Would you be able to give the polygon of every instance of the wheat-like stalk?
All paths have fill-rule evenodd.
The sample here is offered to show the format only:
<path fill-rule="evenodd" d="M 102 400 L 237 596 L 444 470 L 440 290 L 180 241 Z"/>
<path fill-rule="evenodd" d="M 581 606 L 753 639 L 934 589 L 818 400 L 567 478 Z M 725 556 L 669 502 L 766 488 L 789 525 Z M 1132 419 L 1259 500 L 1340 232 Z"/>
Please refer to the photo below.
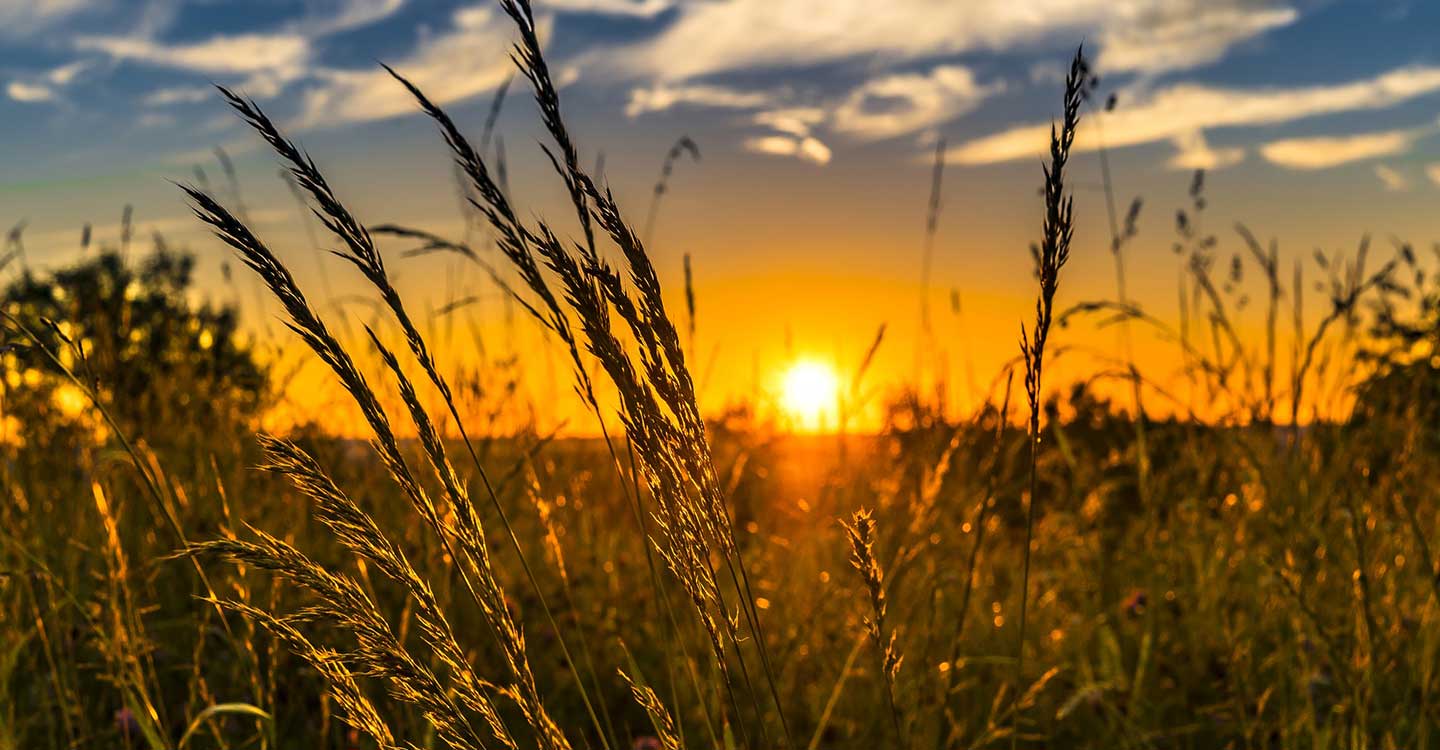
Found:
<path fill-rule="evenodd" d="M 864 619 L 868 635 L 879 656 L 879 664 L 896 741 L 901 746 L 905 746 L 905 738 L 895 692 L 895 684 L 903 659 L 897 647 L 897 632 L 892 628 L 887 628 L 888 601 L 886 596 L 884 572 L 874 553 L 876 523 L 869 509 L 860 508 L 854 512 L 849 522 L 842 522 L 850 547 L 850 564 L 860 574 L 869 595 L 871 614 Z"/>
<path fill-rule="evenodd" d="M 1045 350 L 1053 317 L 1054 297 L 1058 287 L 1060 271 L 1068 260 L 1073 230 L 1073 199 L 1065 190 L 1065 170 L 1079 121 L 1079 109 L 1088 90 L 1090 73 L 1081 48 L 1073 59 L 1066 79 L 1062 119 L 1058 128 L 1052 125 L 1050 144 L 1050 164 L 1044 168 L 1044 184 L 1045 216 L 1043 221 L 1041 242 L 1031 247 L 1039 289 L 1033 327 L 1028 330 L 1021 324 L 1021 349 L 1025 366 L 1025 385 L 1029 410 L 1029 501 L 1027 510 L 1020 595 L 1020 618 L 1016 649 L 1016 685 L 1022 684 L 1031 552 L 1038 499 L 1038 456 L 1040 436 L 1041 393 Z M 1012 745 L 1018 742 L 1018 730 L 1012 737 Z"/>
<path fill-rule="evenodd" d="M 638 683 L 622 670 L 618 670 L 619 675 L 629 688 L 634 699 L 646 711 L 657 734 L 656 738 L 663 750 L 681 750 L 684 746 L 677 734 L 674 720 L 654 690 L 647 685 Z"/>
<path fill-rule="evenodd" d="M 355 643 L 350 650 L 327 653 L 294 652 L 305 660 L 333 662 L 352 674 L 382 679 L 391 697 L 416 706 L 446 744 L 458 750 L 486 748 L 486 744 L 437 676 L 405 647 L 367 593 L 351 578 L 324 568 L 287 543 L 252 527 L 255 541 L 221 539 L 193 544 L 182 553 L 194 557 L 212 556 L 267 571 L 312 593 L 314 603 L 290 615 L 273 615 L 258 622 L 294 649 L 287 634 L 273 626 L 277 621 L 296 629 L 305 623 L 316 623 L 347 634 Z M 238 611 L 245 606 L 235 602 L 226 605 Z"/>
<path fill-rule="evenodd" d="M 731 619 L 710 555 L 718 553 L 739 597 L 740 611 L 752 633 L 782 728 L 789 734 L 758 616 L 710 453 L 708 439 L 677 330 L 665 308 L 658 277 L 643 245 L 608 190 L 601 189 L 579 166 L 578 152 L 560 114 L 559 97 L 544 60 L 529 3 L 524 0 L 500 0 L 521 34 L 514 55 L 523 75 L 530 81 L 545 126 L 556 146 L 545 151 L 570 194 L 584 238 L 571 249 L 544 220 L 523 223 L 481 157 L 447 115 L 412 84 L 391 70 L 438 126 L 478 198 L 477 205 L 496 231 L 498 245 L 540 304 L 529 308 L 568 346 L 580 393 L 597 410 L 593 385 L 579 354 L 582 348 L 595 357 L 621 399 L 620 418 L 656 502 L 657 549 L 688 594 L 711 640 L 718 668 L 727 673 L 726 643 L 733 647 L 743 681 L 750 683 L 737 621 Z M 597 226 L 626 260 L 624 272 L 610 266 L 596 250 Z M 552 290 L 545 271 L 558 281 L 560 295 Z"/>
<path fill-rule="evenodd" d="M 374 435 L 372 442 L 395 483 L 455 559 L 466 563 L 459 566 L 468 591 L 485 614 L 507 657 L 507 664 L 516 682 L 516 691 L 532 730 L 549 748 L 569 747 L 544 709 L 525 657 L 524 639 L 505 604 L 504 592 L 494 575 L 477 512 L 460 489 L 434 434 L 434 429 L 417 400 L 408 381 L 399 375 L 401 390 L 418 428 L 426 439 L 426 452 L 443 480 L 458 522 L 455 526 L 442 519 L 441 511 L 421 486 L 399 448 L 399 442 L 376 395 L 351 358 L 312 309 L 290 273 L 267 246 L 213 198 L 193 188 L 185 187 L 197 215 L 216 231 L 217 236 L 237 250 L 245 263 L 260 276 L 289 315 L 288 325 L 329 366 L 361 410 Z M 387 361 L 399 376 L 394 359 L 387 351 Z M 454 536 L 463 555 L 451 543 Z"/>
<path fill-rule="evenodd" d="M 372 518 L 340 490 L 320 465 L 294 443 L 262 434 L 260 439 L 267 461 L 261 468 L 284 476 L 304 495 L 314 503 L 314 514 L 348 550 L 371 563 L 382 573 L 405 588 L 415 601 L 417 617 L 423 638 L 454 680 L 456 693 L 467 707 L 482 717 L 496 738 L 508 747 L 514 745 L 488 694 L 497 691 L 496 686 L 478 677 L 464 655 L 463 650 L 428 582 L 416 571 L 402 550 L 387 537 Z"/>
<path fill-rule="evenodd" d="M 396 71 L 389 70 L 437 124 L 467 184 L 465 192 L 496 233 L 497 245 L 534 301 L 521 300 L 527 310 L 566 345 L 580 394 L 600 417 L 599 401 L 582 353 L 592 354 L 620 398 L 619 418 L 653 502 L 654 548 L 686 593 L 705 632 L 734 707 L 739 708 L 729 687 L 732 665 L 752 697 L 763 738 L 765 724 L 747 664 L 746 651 L 758 655 L 780 725 L 790 737 L 762 627 L 714 463 L 680 334 L 665 307 L 659 279 L 642 242 L 611 195 L 579 167 L 579 151 L 561 116 L 559 96 L 541 50 L 533 13 L 527 0 L 499 0 L 520 33 L 513 58 L 531 87 L 554 146 L 545 148 L 574 205 L 583 240 L 571 246 L 544 219 L 522 220 L 500 183 L 448 115 Z M 569 746 L 548 715 L 529 666 L 523 635 L 505 605 L 505 593 L 495 576 L 478 510 L 449 456 L 440 427 L 426 410 L 398 358 L 367 328 L 371 341 L 394 381 L 450 514 L 428 495 L 398 447 L 397 437 L 372 387 L 308 303 L 283 263 L 239 220 L 201 190 L 185 188 L 197 212 L 265 283 L 287 313 L 288 324 L 336 375 L 371 427 L 374 445 L 392 479 L 458 564 L 463 582 L 497 637 L 514 683 L 498 690 L 514 698 L 541 745 L 556 750 Z M 222 88 L 227 103 L 281 156 L 295 185 L 307 196 L 319 221 L 342 242 L 337 255 L 353 265 L 374 288 L 403 333 L 406 345 L 446 404 L 537 595 L 541 593 L 468 436 L 447 382 L 395 287 L 369 230 L 349 212 L 313 161 L 275 126 L 255 103 Z M 451 674 L 459 700 L 491 724 L 490 735 L 505 736 L 489 705 L 484 682 L 471 671 L 428 588 L 374 523 L 368 521 L 298 449 L 272 440 L 265 442 L 274 467 L 292 477 L 317 504 L 317 514 L 346 545 L 411 590 L 428 644 Z M 424 240 L 427 247 L 475 255 L 467 247 L 411 230 L 384 226 L 385 231 Z M 279 555 L 277 549 L 217 544 L 216 550 L 233 557 Z M 465 739 L 439 705 L 429 705 L 425 714 L 457 738 Z M 611 266 L 596 245 L 606 238 L 624 259 L 621 267 Z M 573 672 L 603 744 L 607 740 L 578 672 Z M 270 568 L 299 577 L 300 569 L 270 562 Z M 726 603 L 732 590 L 739 608 Z"/>

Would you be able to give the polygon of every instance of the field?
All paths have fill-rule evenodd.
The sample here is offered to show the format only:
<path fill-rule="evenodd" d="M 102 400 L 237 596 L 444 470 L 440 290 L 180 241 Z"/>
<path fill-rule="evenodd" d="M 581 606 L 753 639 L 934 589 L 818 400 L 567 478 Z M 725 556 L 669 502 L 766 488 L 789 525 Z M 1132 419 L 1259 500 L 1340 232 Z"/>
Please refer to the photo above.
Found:
<path fill-rule="evenodd" d="M 580 161 L 528 2 L 500 0 L 517 29 L 517 83 L 536 99 L 555 172 L 575 215 L 539 218 L 512 196 L 467 134 L 399 72 L 392 71 L 448 147 L 496 254 L 412 228 L 363 225 L 318 167 L 254 101 L 224 89 L 229 106 L 271 147 L 336 251 L 330 263 L 365 278 L 377 312 L 369 321 L 332 312 L 290 272 L 297 257 L 254 234 L 241 212 L 199 185 L 179 186 L 194 211 L 281 309 L 289 356 L 305 359 L 341 390 L 360 427 L 350 435 L 317 422 L 264 432 L 282 401 L 284 362 L 259 362 L 240 341 L 236 311 L 188 303 L 189 260 L 179 254 L 102 252 L 86 264 L 46 277 L 16 272 L 0 307 L 4 370 L 0 418 L 0 750 L 39 748 L 695 748 L 1426 748 L 1440 746 L 1440 562 L 1431 546 L 1440 531 L 1435 285 L 1408 244 L 1283 265 L 1275 248 L 1249 237 L 1229 267 L 1204 227 L 1204 176 L 1197 172 L 1175 232 L 1186 318 L 1171 324 L 1125 298 L 1125 260 L 1139 206 L 1111 219 L 1118 292 L 1110 301 L 1061 306 L 1075 218 L 1066 168 L 1094 84 L 1082 53 L 1070 65 L 1043 174 L 1032 256 L 1036 301 L 1007 368 L 984 376 L 984 406 L 961 415 L 926 388 L 871 391 L 865 361 L 835 384 L 839 424 L 866 399 L 884 401 L 878 430 L 796 431 L 749 404 L 702 415 L 692 374 L 694 291 L 663 292 L 640 228 L 644 213 L 620 205 Z M 431 327 L 396 288 L 375 236 L 401 236 L 482 265 L 527 320 L 560 344 L 586 426 L 561 435 L 497 418 L 524 410 L 499 364 L 449 365 Z M 1047 377 L 1071 330 L 1098 326 L 1117 334 L 1115 365 L 1078 381 Z M 1131 339 L 1142 331 L 1167 340 L 1184 376 L 1171 379 L 1136 367 Z M 1267 298 L 1240 302 L 1231 288 L 1245 270 L 1266 280 Z M 1234 323 L 1236 304 L 1265 310 L 1258 329 Z M 829 375 L 801 372 L 797 388 Z"/>

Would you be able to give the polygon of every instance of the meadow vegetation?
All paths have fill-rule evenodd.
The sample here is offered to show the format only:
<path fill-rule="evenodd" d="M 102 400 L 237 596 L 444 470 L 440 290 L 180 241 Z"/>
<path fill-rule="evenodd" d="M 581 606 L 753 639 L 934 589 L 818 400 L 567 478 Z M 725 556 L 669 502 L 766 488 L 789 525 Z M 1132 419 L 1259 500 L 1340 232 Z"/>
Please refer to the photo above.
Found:
<path fill-rule="evenodd" d="M 983 407 L 958 417 L 922 390 L 893 394 L 878 435 L 792 435 L 745 412 L 702 415 L 692 374 L 694 293 L 682 313 L 669 310 L 641 230 L 578 156 L 527 0 L 498 0 L 516 27 L 515 62 L 549 136 L 543 146 L 574 216 L 534 218 L 508 189 L 489 157 L 492 122 L 475 142 L 403 72 L 390 71 L 440 133 L 488 246 L 353 216 L 319 165 L 251 100 L 222 88 L 222 99 L 268 144 L 337 251 L 326 261 L 365 278 L 380 313 L 368 321 L 345 317 L 291 275 L 292 249 L 269 246 L 232 206 L 200 186 L 180 186 L 192 209 L 274 299 L 293 340 L 352 400 L 367 429 L 363 442 L 313 426 L 257 435 L 262 413 L 276 407 L 285 370 L 239 341 L 235 310 L 194 304 L 187 256 L 162 245 L 141 261 L 130 248 L 101 248 L 78 266 L 43 277 L 18 266 L 0 301 L 4 381 L 0 399 L 0 749 L 39 748 L 741 748 L 1423 748 L 1440 746 L 1440 599 L 1437 410 L 1440 289 L 1408 245 L 1293 261 L 1243 227 L 1222 237 L 1206 229 L 1203 175 L 1196 173 L 1172 246 L 1184 269 L 1177 323 L 1127 298 L 1124 255 L 1137 239 L 1138 202 L 1110 222 L 1117 294 L 1067 306 L 1063 273 L 1076 227 L 1067 179 L 1072 140 L 1082 117 L 1103 116 L 1083 54 L 1072 61 L 1042 178 L 1044 207 L 1033 250 L 1036 314 L 1021 327 L 1016 360 L 992 378 Z M 396 237 L 479 264 L 518 309 L 562 346 L 593 440 L 496 426 L 515 390 L 445 364 L 434 337 L 395 288 L 376 236 Z M 1053 382 L 1045 367 L 1066 355 L 1066 326 L 1111 327 L 1121 352 L 1085 381 Z M 1181 377 L 1138 370 L 1130 343 L 1142 330 L 1173 345 Z M 1260 273 L 1267 289 L 1259 341 L 1236 322 L 1244 273 Z M 699 150 L 687 138 L 672 149 L 644 226 L 651 226 L 674 159 Z"/>

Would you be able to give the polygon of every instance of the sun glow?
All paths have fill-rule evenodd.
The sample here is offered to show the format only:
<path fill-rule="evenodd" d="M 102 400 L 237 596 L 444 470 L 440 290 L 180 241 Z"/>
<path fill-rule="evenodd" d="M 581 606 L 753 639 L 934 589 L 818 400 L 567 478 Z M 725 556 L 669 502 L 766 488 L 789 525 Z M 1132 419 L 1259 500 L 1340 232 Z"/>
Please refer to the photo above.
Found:
<path fill-rule="evenodd" d="M 795 363 L 784 373 L 780 397 L 780 406 L 796 428 L 809 431 L 816 431 L 836 426 L 839 391 L 839 379 L 834 369 L 828 364 L 813 360 L 803 360 Z"/>

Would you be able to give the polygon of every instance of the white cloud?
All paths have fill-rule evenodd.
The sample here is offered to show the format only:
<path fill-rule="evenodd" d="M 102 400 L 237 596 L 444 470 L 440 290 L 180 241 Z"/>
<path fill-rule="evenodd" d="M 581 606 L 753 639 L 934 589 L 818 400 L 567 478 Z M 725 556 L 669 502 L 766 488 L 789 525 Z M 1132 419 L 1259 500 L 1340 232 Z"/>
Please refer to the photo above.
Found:
<path fill-rule="evenodd" d="M 1375 170 L 1375 174 L 1382 182 L 1386 190 L 1391 191 L 1403 191 L 1409 189 L 1409 179 L 1396 170 L 1386 165 L 1376 165 Z"/>
<path fill-rule="evenodd" d="M 625 109 L 626 116 L 633 118 L 647 113 L 663 111 L 679 105 L 694 105 L 714 108 L 737 109 L 752 109 L 770 105 L 774 98 L 769 92 L 743 91 L 719 86 L 698 84 L 690 85 L 675 85 L 658 82 L 649 87 L 633 89 Z"/>
<path fill-rule="evenodd" d="M 241 77 L 237 87 L 249 95 L 264 99 L 278 95 L 286 86 L 308 75 L 315 40 L 324 36 L 367 26 L 389 17 L 402 8 L 406 0 L 319 0 L 306 4 L 310 12 L 276 31 L 217 35 L 199 41 L 163 42 L 154 37 L 173 20 L 173 8 L 165 3 L 149 5 L 141 15 L 139 30 L 123 36 L 83 35 L 71 40 L 75 49 L 103 53 L 113 58 L 211 76 Z M 145 103 L 156 105 L 202 100 L 198 87 L 179 87 L 153 92 Z M 54 74 L 78 73 L 87 63 L 80 62 L 55 70 Z"/>
<path fill-rule="evenodd" d="M 513 27 L 498 11 L 486 5 L 456 11 L 452 18 L 452 28 L 422 40 L 410 56 L 388 62 L 399 72 L 421 88 L 432 101 L 442 105 L 491 91 L 511 73 L 513 65 L 508 57 Z M 362 70 L 329 70 L 316 73 L 322 83 L 304 93 L 297 128 L 319 127 L 381 119 L 418 111 L 412 96 L 382 69 L 373 67 Z"/>
<path fill-rule="evenodd" d="M 652 18 L 676 5 L 672 0 L 535 0 L 534 5 L 542 9 L 565 12 L 645 18 Z"/>
<path fill-rule="evenodd" d="M 1221 148 L 1217 149 L 1210 146 L 1203 133 L 1199 131 L 1176 136 L 1173 141 L 1177 151 L 1168 163 L 1172 168 L 1186 170 L 1202 169 L 1208 171 L 1213 171 L 1239 163 L 1245 156 L 1244 148 L 1237 147 Z"/>
<path fill-rule="evenodd" d="M 757 113 L 753 119 L 754 123 L 788 135 L 800 137 L 809 135 L 813 127 L 824 121 L 829 114 L 824 109 L 817 107 L 791 107 Z"/>
<path fill-rule="evenodd" d="M 21 102 L 32 103 L 59 101 L 60 91 L 73 82 L 90 65 L 89 61 L 81 60 L 53 68 L 41 74 L 19 77 L 6 85 L 5 93 L 10 99 Z"/>
<path fill-rule="evenodd" d="M 1116 148 L 1176 139 L 1192 133 L 1220 128 L 1269 125 L 1321 115 L 1350 111 L 1381 109 L 1440 90 L 1440 67 L 1405 67 L 1372 78 L 1348 83 L 1288 88 L 1231 89 L 1192 84 L 1179 84 L 1150 93 L 1135 94 L 1125 105 L 1104 116 L 1104 142 L 1107 147 Z M 950 160 L 964 164 L 984 164 L 1039 157 L 1047 148 L 1050 123 L 1025 124 L 962 144 L 949 151 Z M 1080 151 L 1097 149 L 1094 129 L 1082 126 L 1074 147 Z"/>
<path fill-rule="evenodd" d="M 814 127 L 826 121 L 831 113 L 820 107 L 791 107 L 759 112 L 752 117 L 752 122 L 770 130 L 769 134 L 747 138 L 742 145 L 747 151 L 771 155 L 793 157 L 819 165 L 826 165 L 832 158 L 831 148 L 811 133 Z"/>
<path fill-rule="evenodd" d="M 26 103 L 36 103 L 52 101 L 56 99 L 56 94 L 53 89 L 42 84 L 30 83 L 19 81 L 11 81 L 6 88 L 6 93 L 9 98 L 16 101 Z"/>
<path fill-rule="evenodd" d="M 1424 171 L 1427 177 L 1436 185 L 1440 185 L 1440 162 L 1427 164 Z"/>
<path fill-rule="evenodd" d="M 159 89 L 150 93 L 143 98 L 143 103 L 150 106 L 161 106 L 186 103 L 195 103 L 217 98 L 218 94 L 214 88 L 203 86 L 180 86 L 175 87 Z"/>
<path fill-rule="evenodd" d="M 744 144 L 746 149 L 753 152 L 772 155 L 794 157 L 820 165 L 824 165 L 830 161 L 832 154 L 828 146 L 813 136 L 768 135 L 748 139 Z"/>
<path fill-rule="evenodd" d="M 304 36 L 294 33 L 256 34 L 218 35 L 202 42 L 166 44 L 142 38 L 89 36 L 78 38 L 75 43 L 79 49 L 103 52 L 113 57 L 207 74 L 255 74 L 280 72 L 297 73 L 308 63 L 311 47 Z"/>
<path fill-rule="evenodd" d="M 985 98 L 1001 88 L 997 85 L 982 85 L 977 83 L 972 72 L 961 66 L 946 65 L 937 67 L 925 74 L 911 73 L 890 75 L 870 80 L 855 89 L 835 110 L 832 120 L 834 130 L 866 139 L 888 138 L 921 130 L 943 123 L 972 110 Z"/>
<path fill-rule="evenodd" d="M 657 35 L 616 52 L 612 64 L 633 75 L 669 80 L 681 80 L 731 71 L 771 67 L 803 66 L 860 58 L 910 60 L 985 50 L 1009 49 L 1041 43 L 1071 46 L 1079 38 L 1100 38 L 1102 60 L 1108 55 L 1115 66 L 1140 71 L 1171 70 L 1216 60 L 1231 46 L 1294 20 L 1294 11 L 1279 3 L 1256 0 L 916 0 L 889 0 L 880 7 L 870 0 L 733 0 L 677 4 L 678 18 Z M 1184 19 L 1200 18 L 1200 25 L 1186 30 Z M 1164 39 L 1163 47 L 1145 43 L 1158 36 Z"/>
<path fill-rule="evenodd" d="M 53 68 L 46 73 L 44 77 L 46 81 L 58 86 L 66 86 L 73 82 L 77 77 L 91 66 L 90 60 L 78 60 L 73 62 Z"/>
<path fill-rule="evenodd" d="M 1420 132 L 1411 130 L 1397 130 L 1344 136 L 1307 137 L 1277 140 L 1260 146 L 1260 153 L 1269 162 L 1292 169 L 1309 170 L 1329 168 L 1352 162 L 1397 154 L 1407 150 Z"/>
<path fill-rule="evenodd" d="M 1292 24 L 1299 16 L 1293 8 L 1271 7 L 1267 4 L 1232 0 L 1202 4 L 1176 3 L 1148 7 L 1120 4 L 1120 12 L 1131 10 L 1137 15 L 1128 22 L 1107 27 L 1100 36 L 1101 52 L 1097 62 L 1102 71 L 1142 71 L 1151 73 L 1190 68 L 1218 60 L 1233 46 L 1259 36 L 1271 30 Z"/>
<path fill-rule="evenodd" d="M 348 31 L 371 25 L 391 16 L 404 6 L 406 0 L 333 0 L 329 2 L 321 3 L 319 9 L 312 9 L 308 16 L 293 26 L 294 30 L 308 36 L 321 36 Z"/>
<path fill-rule="evenodd" d="M 973 109 L 981 101 L 1001 88 L 1000 84 L 981 85 L 967 67 L 943 64 L 926 72 L 885 75 L 861 84 L 840 100 L 821 105 L 781 107 L 777 104 L 788 96 L 786 92 L 747 91 L 716 85 L 657 82 L 648 87 L 633 89 L 625 111 L 629 117 L 685 105 L 730 109 L 767 109 L 755 115 L 753 122 L 786 135 L 803 137 L 823 123 L 834 131 L 865 140 L 889 138 L 935 127 Z"/>

